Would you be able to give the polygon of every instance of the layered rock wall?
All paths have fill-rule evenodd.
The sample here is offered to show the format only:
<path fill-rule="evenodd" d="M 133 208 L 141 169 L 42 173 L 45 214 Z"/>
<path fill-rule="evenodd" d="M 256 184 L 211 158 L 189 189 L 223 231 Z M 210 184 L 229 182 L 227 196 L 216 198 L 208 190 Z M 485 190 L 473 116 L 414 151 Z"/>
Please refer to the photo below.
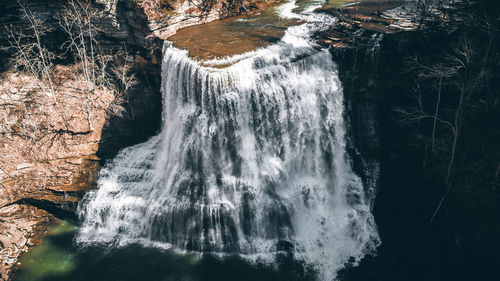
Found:
<path fill-rule="evenodd" d="M 40 79 L 11 67 L 13 49 L 4 49 L 9 46 L 5 29 L 9 27 L 29 33 L 31 22 L 24 16 L 18 0 L 5 0 L 0 3 L 0 104 L 0 116 L 3 120 L 0 129 L 0 196 L 0 280 L 7 280 L 20 255 L 39 240 L 35 239 L 56 218 L 76 219 L 75 208 L 85 191 L 91 188 L 103 159 L 113 156 L 121 148 L 143 141 L 155 133 L 160 125 L 161 107 L 160 81 L 161 41 L 183 27 L 204 23 L 228 16 L 253 13 L 278 1 L 271 0 L 234 1 L 230 0 L 177 1 L 135 0 L 93 0 L 90 6 L 97 10 L 99 15 L 94 23 L 97 28 L 96 38 L 103 53 L 111 55 L 113 63 L 124 58 L 136 80 L 135 84 L 127 91 L 126 97 L 117 95 L 116 89 L 101 87 L 89 90 L 80 71 L 81 67 L 61 46 L 68 38 L 62 30 L 57 16 L 68 1 L 62 0 L 25 0 L 21 2 L 45 26 L 52 30 L 42 37 L 42 43 L 56 55 L 52 72 L 53 90 L 49 90 Z M 122 108 L 120 115 L 114 113 L 116 105 Z"/>

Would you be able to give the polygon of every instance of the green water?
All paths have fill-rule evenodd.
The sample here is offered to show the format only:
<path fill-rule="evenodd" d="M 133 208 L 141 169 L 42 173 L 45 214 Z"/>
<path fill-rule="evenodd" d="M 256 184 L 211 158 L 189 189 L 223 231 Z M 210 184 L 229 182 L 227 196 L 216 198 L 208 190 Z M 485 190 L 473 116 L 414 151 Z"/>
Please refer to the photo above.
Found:
<path fill-rule="evenodd" d="M 146 248 L 139 245 L 133 245 L 121 248 L 91 247 L 83 248 L 79 247 L 74 243 L 75 227 L 64 221 L 49 230 L 49 235 L 44 238 L 42 244 L 33 248 L 20 259 L 21 265 L 20 270 L 13 275 L 12 281 L 74 281 L 87 280 L 96 281 L 127 280 L 190 281 L 202 281 L 206 280 L 231 281 L 277 281 L 314 280 L 314 274 L 312 270 L 306 270 L 303 265 L 286 255 L 278 256 L 275 264 L 271 265 L 264 263 L 249 264 L 236 256 L 221 258 L 207 255 L 200 258 L 194 255 L 186 254 L 178 254 L 171 251 L 152 248 Z"/>
<path fill-rule="evenodd" d="M 21 263 L 24 270 L 14 279 L 26 281 L 35 280 L 44 280 L 44 277 L 49 276 L 54 276 L 68 273 L 75 269 L 75 256 L 71 249 L 60 245 L 72 244 L 71 243 L 72 236 L 74 231 L 74 227 L 68 223 L 64 222 L 54 227 L 49 230 L 49 236 L 44 240 L 42 244 L 30 250 L 28 254 L 22 258 Z"/>

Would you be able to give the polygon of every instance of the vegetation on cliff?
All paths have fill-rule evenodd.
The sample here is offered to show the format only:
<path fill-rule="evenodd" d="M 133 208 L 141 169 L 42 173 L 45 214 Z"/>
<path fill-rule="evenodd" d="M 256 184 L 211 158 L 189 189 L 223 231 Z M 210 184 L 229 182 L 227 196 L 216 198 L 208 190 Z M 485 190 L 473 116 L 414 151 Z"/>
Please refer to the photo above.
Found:
<path fill-rule="evenodd" d="M 500 107 L 499 82 L 500 50 L 498 41 L 500 28 L 499 7 L 497 1 L 462 1 L 439 10 L 440 17 L 431 16 L 424 9 L 422 22 L 415 31 L 386 35 L 381 42 L 380 52 L 374 57 L 359 53 L 353 59 L 359 64 L 371 64 L 367 69 L 353 71 L 357 81 L 367 81 L 349 86 L 351 77 L 345 77 L 347 94 L 353 95 L 356 103 L 366 98 L 377 102 L 376 122 L 381 140 L 378 153 L 381 162 L 381 176 L 374 209 L 376 221 L 383 241 L 377 257 L 365 259 L 360 269 L 345 272 L 344 279 L 352 280 L 493 280 L 500 263 L 498 238 L 500 234 L 498 225 L 500 210 L 499 178 L 500 156 Z M 354 103 L 355 111 L 365 110 Z M 425 4 L 431 1 L 419 1 Z"/>
<path fill-rule="evenodd" d="M 144 60 L 142 46 L 132 46 L 129 41 L 109 37 L 110 29 L 120 30 L 111 24 L 107 25 L 108 12 L 96 2 L 84 0 L 56 1 L 13 1 L 2 2 L 6 13 L 0 12 L 0 58 L 2 62 L 0 78 L 0 152 L 3 156 L 0 162 L 0 240 L 0 280 L 8 279 L 12 267 L 16 264 L 18 256 L 30 246 L 37 244 L 36 233 L 57 217 L 74 218 L 76 205 L 86 189 L 90 189 L 99 166 L 95 154 L 103 150 L 103 143 L 109 140 L 110 130 L 115 130 L 115 123 L 125 124 L 137 122 L 154 113 L 154 105 L 142 106 L 151 102 L 151 88 L 156 87 L 153 79 L 143 81 L 150 64 Z M 120 148 L 111 141 L 109 146 L 113 152 Z M 128 134 L 132 135 L 136 127 L 128 127 Z M 120 139 L 121 133 L 115 131 L 113 137 Z M 131 137 L 124 139 L 124 143 L 130 142 Z M 148 124 L 155 123 L 149 118 Z"/>
<path fill-rule="evenodd" d="M 410 99 L 403 105 L 396 109 L 396 116 L 409 131 L 412 139 L 411 148 L 421 151 L 421 168 L 429 179 L 443 187 L 442 194 L 428 223 L 432 223 L 438 215 L 449 216 L 447 208 L 447 197 L 451 194 L 466 194 L 472 199 L 481 201 L 479 205 L 488 206 L 498 203 L 496 191 L 500 184 L 500 134 L 500 97 L 498 93 L 500 74 L 497 70 L 500 65 L 500 47 L 497 39 L 500 31 L 500 21 L 497 10 L 492 6 L 492 2 L 467 2 L 455 4 L 452 10 L 445 10 L 447 20 L 428 23 L 416 34 L 420 36 L 419 48 L 413 48 L 407 59 L 407 81 L 413 81 L 407 94 Z M 456 248 L 462 247 L 460 237 L 456 237 Z"/>

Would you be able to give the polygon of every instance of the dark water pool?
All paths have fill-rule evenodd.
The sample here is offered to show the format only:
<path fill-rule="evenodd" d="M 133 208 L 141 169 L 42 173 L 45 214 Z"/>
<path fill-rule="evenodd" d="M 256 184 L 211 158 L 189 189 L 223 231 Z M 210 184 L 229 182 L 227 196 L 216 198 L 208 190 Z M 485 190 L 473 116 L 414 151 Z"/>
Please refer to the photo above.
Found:
<path fill-rule="evenodd" d="M 200 257 L 188 254 L 182 255 L 171 251 L 152 248 L 146 248 L 139 245 L 133 245 L 122 248 L 89 247 L 85 248 L 78 247 L 74 242 L 75 226 L 63 221 L 49 230 L 49 234 L 44 238 L 42 244 L 33 248 L 20 259 L 21 264 L 11 280 L 18 281 L 69 281 L 90 280 L 94 281 L 103 280 L 130 280 L 193 281 L 211 280 L 224 281 L 252 281 L 263 280 L 276 281 L 315 280 L 313 270 L 308 270 L 299 262 L 293 260 L 290 256 L 281 255 L 276 258 L 276 263 L 272 265 L 262 263 L 250 264 L 235 256 L 223 258 L 208 255 Z"/>

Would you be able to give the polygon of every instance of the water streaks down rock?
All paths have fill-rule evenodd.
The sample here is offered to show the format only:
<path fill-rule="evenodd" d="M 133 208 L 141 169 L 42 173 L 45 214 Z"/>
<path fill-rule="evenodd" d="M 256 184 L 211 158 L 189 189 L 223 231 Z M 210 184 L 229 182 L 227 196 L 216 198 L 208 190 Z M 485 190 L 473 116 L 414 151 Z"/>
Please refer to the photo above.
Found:
<path fill-rule="evenodd" d="M 313 43 L 310 34 L 333 23 L 333 18 L 316 16 L 309 8 L 303 16 L 291 12 L 295 5 L 287 5 L 281 12 L 286 17 L 299 17 L 307 23 L 289 28 L 280 42 L 246 55 L 210 62 L 215 65 L 238 61 L 227 68 L 206 68 L 189 58 L 186 52 L 165 44 L 162 63 L 163 127 L 160 133 L 146 142 L 126 149 L 101 171 L 98 190 L 89 193 L 80 208 L 84 221 L 76 240 L 83 244 L 101 243 L 118 246 L 133 243 L 155 246 L 172 247 L 181 251 L 225 253 L 237 253 L 249 258 L 259 257 L 270 260 L 285 242 L 296 258 L 314 266 L 324 280 L 334 280 L 336 272 L 348 262 L 357 261 L 380 243 L 370 209 L 372 198 L 366 195 L 361 179 L 352 171 L 346 149 L 342 88 L 338 78 L 336 66 L 329 52 Z"/>

